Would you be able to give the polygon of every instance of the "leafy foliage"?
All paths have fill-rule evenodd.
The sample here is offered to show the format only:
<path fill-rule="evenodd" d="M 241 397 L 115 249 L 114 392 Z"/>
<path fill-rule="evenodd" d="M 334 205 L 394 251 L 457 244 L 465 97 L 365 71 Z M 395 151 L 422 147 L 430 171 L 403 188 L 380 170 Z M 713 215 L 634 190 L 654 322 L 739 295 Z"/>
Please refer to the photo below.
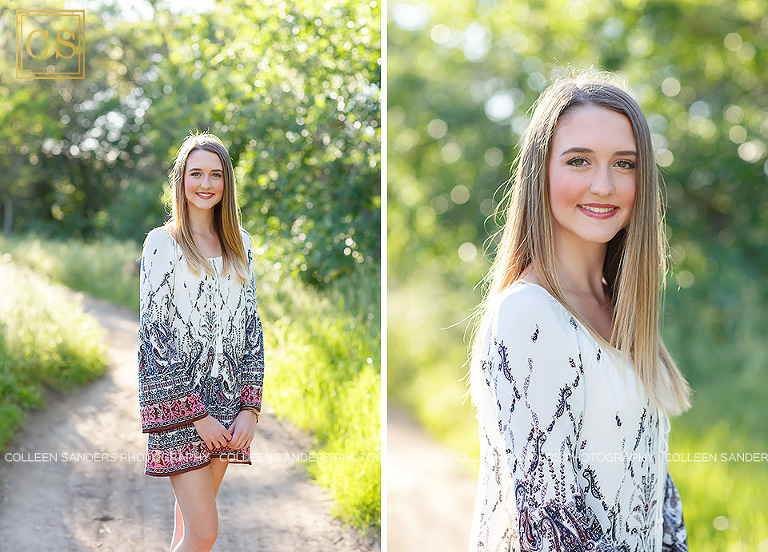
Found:
<path fill-rule="evenodd" d="M 0 58 L 0 97 L 5 98 L 0 115 L 0 168 L 8 177 L 0 186 L 5 231 L 33 230 L 41 233 L 142 240 L 147 230 L 162 223 L 164 212 L 160 199 L 173 156 L 189 131 L 209 129 L 225 141 L 237 169 L 244 226 L 270 246 L 270 253 L 309 281 L 322 284 L 360 264 L 378 262 L 380 255 L 380 9 L 377 1 L 319 0 L 286 3 L 275 0 L 228 0 L 206 15 L 178 15 L 154 2 L 151 20 L 125 21 L 115 3 L 99 5 L 86 13 L 86 80 L 14 80 L 13 56 Z M 0 15 L 0 43 L 10 47 L 15 43 L 14 7 L 26 7 L 15 2 Z"/>

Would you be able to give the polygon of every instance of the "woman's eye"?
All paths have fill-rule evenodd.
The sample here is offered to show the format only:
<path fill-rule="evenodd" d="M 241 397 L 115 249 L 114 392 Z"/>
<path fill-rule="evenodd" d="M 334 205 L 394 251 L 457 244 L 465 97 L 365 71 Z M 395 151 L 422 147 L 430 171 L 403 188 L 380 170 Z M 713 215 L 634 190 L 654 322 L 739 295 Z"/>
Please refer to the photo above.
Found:
<path fill-rule="evenodd" d="M 631 169 L 635 168 L 635 164 L 633 161 L 625 159 L 624 159 L 616 161 L 616 165 L 622 168 L 627 169 Z"/>
<path fill-rule="evenodd" d="M 568 165 L 575 166 L 582 166 L 588 163 L 587 159 L 582 157 L 578 157 L 572 159 L 567 162 Z"/>

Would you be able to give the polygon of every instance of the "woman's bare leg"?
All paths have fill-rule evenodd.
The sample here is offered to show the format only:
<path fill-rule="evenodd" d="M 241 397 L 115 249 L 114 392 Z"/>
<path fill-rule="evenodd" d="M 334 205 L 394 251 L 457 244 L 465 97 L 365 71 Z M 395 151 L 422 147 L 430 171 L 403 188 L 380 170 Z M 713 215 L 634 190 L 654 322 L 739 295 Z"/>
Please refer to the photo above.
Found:
<path fill-rule="evenodd" d="M 180 541 L 172 552 L 209 552 L 217 538 L 218 522 L 213 481 L 213 473 L 210 465 L 169 477 L 182 515 L 182 536 Z"/>
<path fill-rule="evenodd" d="M 219 489 L 228 465 L 228 461 L 223 461 L 217 458 L 213 458 L 210 465 L 211 469 L 212 482 L 214 491 L 214 498 L 217 494 Z M 175 548 L 183 537 L 184 531 L 184 523 L 180 507 L 178 501 L 175 501 L 174 514 L 174 531 L 170 551 L 174 552 Z"/>
<path fill-rule="evenodd" d="M 214 492 L 214 496 L 217 496 L 217 494 L 229 463 L 229 460 L 217 458 L 213 457 L 211 461 L 212 480 L 213 484 Z"/>
<path fill-rule="evenodd" d="M 178 501 L 175 501 L 174 514 L 174 527 L 172 541 L 170 551 L 173 552 L 175 548 L 183 537 L 183 521 Z"/>

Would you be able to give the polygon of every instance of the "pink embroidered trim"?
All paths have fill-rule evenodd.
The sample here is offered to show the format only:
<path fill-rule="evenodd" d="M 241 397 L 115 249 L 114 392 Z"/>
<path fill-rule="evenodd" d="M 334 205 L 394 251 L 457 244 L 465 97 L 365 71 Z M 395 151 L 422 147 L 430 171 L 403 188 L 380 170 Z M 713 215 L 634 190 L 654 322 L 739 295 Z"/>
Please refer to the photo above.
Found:
<path fill-rule="evenodd" d="M 201 417 L 206 411 L 199 393 L 193 393 L 190 395 L 177 398 L 161 403 L 157 403 L 144 406 L 140 409 L 141 413 L 142 425 L 144 432 L 162 429 L 167 429 L 193 421 Z"/>
<path fill-rule="evenodd" d="M 241 403 L 245 406 L 254 406 L 260 409 L 261 402 L 262 396 L 262 388 L 250 385 L 244 385 L 241 392 Z"/>
<path fill-rule="evenodd" d="M 212 458 L 216 458 L 235 463 L 251 463 L 250 448 L 238 450 L 227 447 L 219 450 L 209 451 L 203 441 L 196 441 L 191 443 L 187 443 L 165 449 L 148 449 L 147 454 L 145 471 L 146 475 L 171 475 L 175 473 L 181 473 L 207 464 Z"/>
<path fill-rule="evenodd" d="M 146 472 L 159 473 L 171 473 L 189 468 L 195 465 L 204 463 L 209 460 L 210 455 L 203 441 L 188 443 L 173 448 L 162 450 L 149 449 L 147 453 L 146 466 Z"/>

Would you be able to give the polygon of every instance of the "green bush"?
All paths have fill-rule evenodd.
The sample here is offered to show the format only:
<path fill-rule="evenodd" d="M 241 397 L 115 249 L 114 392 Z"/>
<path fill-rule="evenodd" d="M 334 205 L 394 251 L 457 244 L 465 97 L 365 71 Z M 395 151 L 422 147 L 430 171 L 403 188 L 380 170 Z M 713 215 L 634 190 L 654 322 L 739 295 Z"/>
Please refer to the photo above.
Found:
<path fill-rule="evenodd" d="M 266 236 L 271 244 L 282 242 L 289 253 L 281 260 L 306 281 L 324 284 L 337 277 L 354 272 L 358 264 L 379 264 L 381 234 L 381 1 L 348 0 L 219 0 L 215 8 L 196 14 L 182 13 L 163 2 L 153 2 L 152 18 L 127 20 L 114 3 L 96 2 L 89 7 L 88 53 L 84 79 L 0 79 L 0 169 L 5 177 L 0 183 L 0 215 L 13 231 L 95 238 L 110 235 L 120 239 L 142 240 L 142 229 L 162 219 L 163 210 L 159 200 L 174 155 L 188 132 L 208 129 L 227 144 L 237 175 L 244 226 L 253 233 Z M 9 0 L 0 11 L 0 44 L 15 43 L 15 10 L 28 4 L 21 0 Z M 14 59 L 0 56 L 0 75 L 14 70 Z M 48 8 L 65 7 L 65 0 L 50 0 Z"/>
<path fill-rule="evenodd" d="M 0 393 L 0 448 L 4 448 L 23 422 L 25 410 L 43 406 L 43 389 L 67 390 L 98 377 L 106 370 L 104 331 L 93 317 L 83 312 L 80 302 L 61 286 L 51 283 L 47 278 L 11 262 L 11 255 L 7 254 L 0 256 L 0 278 L 4 283 L 4 290 L 0 297 Z"/>

